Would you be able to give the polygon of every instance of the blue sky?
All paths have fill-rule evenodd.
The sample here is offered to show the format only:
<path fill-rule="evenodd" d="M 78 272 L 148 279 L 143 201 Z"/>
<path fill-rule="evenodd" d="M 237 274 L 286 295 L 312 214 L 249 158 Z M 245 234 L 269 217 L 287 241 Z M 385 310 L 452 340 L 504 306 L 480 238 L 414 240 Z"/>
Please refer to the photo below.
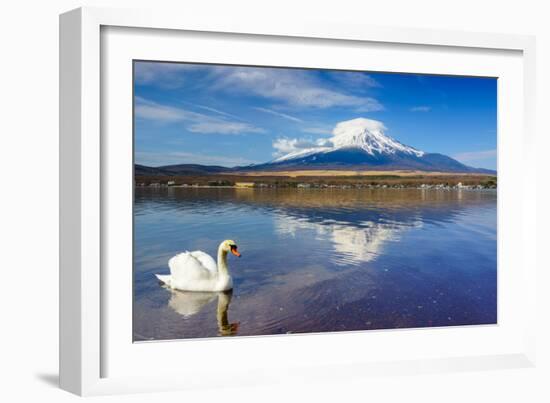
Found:
<path fill-rule="evenodd" d="M 135 113 L 135 163 L 152 166 L 191 163 L 210 165 L 235 166 L 269 161 L 288 152 L 311 146 L 321 139 L 328 139 L 337 123 L 360 117 L 381 121 L 387 129 L 385 133 L 403 143 L 424 151 L 444 153 L 470 166 L 496 169 L 497 80 L 492 78 L 459 77 L 406 74 L 228 66 L 151 62 L 134 62 Z"/>

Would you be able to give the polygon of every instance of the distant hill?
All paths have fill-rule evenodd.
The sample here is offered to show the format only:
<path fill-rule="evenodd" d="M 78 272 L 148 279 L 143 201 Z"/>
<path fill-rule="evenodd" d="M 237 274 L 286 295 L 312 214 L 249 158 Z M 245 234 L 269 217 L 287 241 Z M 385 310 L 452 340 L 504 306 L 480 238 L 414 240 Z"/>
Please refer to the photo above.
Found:
<path fill-rule="evenodd" d="M 170 165 L 158 167 L 152 167 L 136 164 L 134 166 L 134 175 L 164 175 L 168 176 L 179 175 L 198 175 L 213 174 L 233 171 L 235 169 L 219 166 L 213 166 L 194 164 L 184 164 Z"/>

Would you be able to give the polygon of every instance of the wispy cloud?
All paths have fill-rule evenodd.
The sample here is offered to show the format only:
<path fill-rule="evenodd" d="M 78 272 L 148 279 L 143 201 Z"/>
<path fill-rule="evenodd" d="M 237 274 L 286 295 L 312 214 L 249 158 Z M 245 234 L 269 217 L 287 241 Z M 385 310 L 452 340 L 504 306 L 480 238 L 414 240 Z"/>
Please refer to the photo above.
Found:
<path fill-rule="evenodd" d="M 175 123 L 182 122 L 189 132 L 202 133 L 230 134 L 263 133 L 264 129 L 254 126 L 248 123 L 231 121 L 226 119 L 194 112 L 188 110 L 167 105 L 163 105 L 140 97 L 136 97 L 135 114 L 137 118 L 145 119 L 159 123 Z"/>
<path fill-rule="evenodd" d="M 235 92 L 242 92 L 280 101 L 289 106 L 298 107 L 326 108 L 335 107 L 351 107 L 357 110 L 369 112 L 383 110 L 382 104 L 374 98 L 351 95 L 341 91 L 337 91 L 326 87 L 326 85 L 315 79 L 305 71 L 267 68 L 241 68 L 237 67 L 223 71 L 215 85 L 218 88 Z"/>
<path fill-rule="evenodd" d="M 326 81 L 315 77 L 311 72 L 303 70 L 250 67 L 214 66 L 172 63 L 137 62 L 135 66 L 135 80 L 138 85 L 156 85 L 160 87 L 175 88 L 181 87 L 189 83 L 195 86 L 200 85 L 209 90 L 220 90 L 242 93 L 266 98 L 278 101 L 287 106 L 319 108 L 344 107 L 353 108 L 357 111 L 368 112 L 384 110 L 383 105 L 373 97 L 352 95 L 350 91 L 379 85 L 373 78 L 365 74 L 349 72 L 333 72 L 333 77 L 338 77 L 341 82 L 347 84 L 337 89 L 330 88 Z"/>
<path fill-rule="evenodd" d="M 190 132 L 201 133 L 208 133 L 231 134 L 254 133 L 264 133 L 265 130 L 254 126 L 247 123 L 239 122 L 220 121 L 211 120 L 209 121 L 199 122 L 191 125 L 187 128 Z"/>
<path fill-rule="evenodd" d="M 283 113 L 271 109 L 260 107 L 254 107 L 253 109 L 270 114 L 295 122 L 303 122 L 302 120 L 293 116 Z"/>
<path fill-rule="evenodd" d="M 163 105 L 140 97 L 135 97 L 135 116 L 139 118 L 165 123 L 170 123 L 188 121 L 200 121 L 210 118 L 206 115 L 167 105 Z"/>
<path fill-rule="evenodd" d="M 149 166 L 158 166 L 180 164 L 192 164 L 217 165 L 230 167 L 248 165 L 259 162 L 258 161 L 237 157 L 220 156 L 212 155 L 206 155 L 198 153 L 182 152 L 154 152 L 136 151 L 135 156 L 137 165 L 138 164 Z"/>
<path fill-rule="evenodd" d="M 328 73 L 331 78 L 339 83 L 352 88 L 359 91 L 377 87 L 381 87 L 381 84 L 371 76 L 365 73 L 361 72 L 347 72 L 340 71 L 336 72 L 332 72 Z"/>
<path fill-rule="evenodd" d="M 182 73 L 187 72 L 201 68 L 200 65 L 177 63 L 147 62 L 136 62 L 134 66 L 134 76 L 135 82 L 139 85 L 154 85 L 163 88 L 178 88 L 184 85 L 188 78 Z"/>
<path fill-rule="evenodd" d="M 238 120 L 241 120 L 241 118 L 237 116 L 220 110 L 215 108 L 203 105 L 197 104 L 193 105 L 198 108 L 199 108 L 227 117 L 234 118 Z"/>
<path fill-rule="evenodd" d="M 495 158 L 497 155 L 497 149 L 492 149 L 490 150 L 476 151 L 468 152 L 464 152 L 453 155 L 453 158 L 465 163 L 480 162 L 489 159 Z"/>
<path fill-rule="evenodd" d="M 414 112 L 427 112 L 431 111 L 431 107 L 429 106 L 415 106 L 409 109 L 411 110 L 409 111 Z"/>

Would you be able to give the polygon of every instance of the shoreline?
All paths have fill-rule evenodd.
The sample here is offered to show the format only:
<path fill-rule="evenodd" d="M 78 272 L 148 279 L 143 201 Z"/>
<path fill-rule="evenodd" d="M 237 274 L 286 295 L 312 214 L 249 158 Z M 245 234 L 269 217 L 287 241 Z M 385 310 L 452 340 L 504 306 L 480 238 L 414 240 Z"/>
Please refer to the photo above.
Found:
<path fill-rule="evenodd" d="M 223 175 L 214 174 L 206 175 L 134 175 L 134 182 L 137 187 L 168 187 L 197 188 L 201 187 L 216 188 L 287 188 L 310 189 L 368 189 L 389 188 L 396 189 L 407 188 L 430 189 L 489 189 L 497 187 L 498 177 L 490 175 L 445 174 L 419 175 L 410 171 L 408 176 L 397 173 L 389 174 L 382 172 L 377 174 L 366 175 L 314 176 L 257 176 Z"/>
<path fill-rule="evenodd" d="M 183 189 L 228 189 L 251 190 L 291 189 L 300 190 L 371 190 L 375 189 L 392 190 L 442 190 L 446 191 L 453 190 L 497 190 L 497 186 L 491 187 L 486 187 L 479 185 L 473 185 L 451 186 L 423 184 L 419 186 L 406 186 L 402 185 L 398 186 L 376 185 L 361 185 L 357 186 L 347 185 L 340 186 L 336 185 L 330 186 L 288 187 L 290 186 L 234 186 L 190 185 L 171 185 L 161 184 L 159 185 L 136 185 L 135 188 L 158 189 L 168 189 L 172 188 Z"/>

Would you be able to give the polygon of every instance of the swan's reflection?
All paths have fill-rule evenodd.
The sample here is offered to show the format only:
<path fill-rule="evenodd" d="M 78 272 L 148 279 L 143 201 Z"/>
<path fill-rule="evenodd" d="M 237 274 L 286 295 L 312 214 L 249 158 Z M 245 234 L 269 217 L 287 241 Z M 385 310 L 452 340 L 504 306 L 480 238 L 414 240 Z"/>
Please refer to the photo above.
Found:
<path fill-rule="evenodd" d="M 228 310 L 232 297 L 232 291 L 227 291 L 218 293 L 217 316 L 218 331 L 220 336 L 228 336 L 236 334 L 238 332 L 239 322 L 229 323 L 228 314 Z"/>
<path fill-rule="evenodd" d="M 226 336 L 235 335 L 238 331 L 239 323 L 230 323 L 228 317 L 228 311 L 232 296 L 232 291 L 220 292 L 195 292 L 171 290 L 171 297 L 168 304 L 174 311 L 186 318 L 190 317 L 198 313 L 207 305 L 217 297 L 217 311 L 216 316 L 219 336 Z"/>

